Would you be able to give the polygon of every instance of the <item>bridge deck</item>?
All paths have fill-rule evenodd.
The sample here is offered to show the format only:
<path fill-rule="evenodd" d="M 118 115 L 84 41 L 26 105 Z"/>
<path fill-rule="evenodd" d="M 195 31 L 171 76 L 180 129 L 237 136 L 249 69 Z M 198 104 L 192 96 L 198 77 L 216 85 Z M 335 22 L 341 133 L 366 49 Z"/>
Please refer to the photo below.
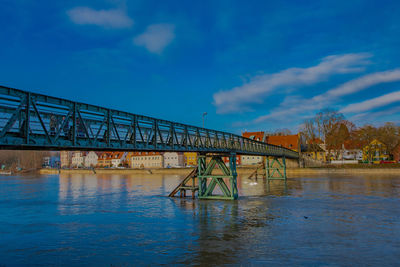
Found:
<path fill-rule="evenodd" d="M 142 151 L 190 151 L 204 153 L 217 153 L 270 156 L 293 158 L 298 158 L 298 153 L 292 150 L 260 142 L 230 133 L 197 127 L 188 125 L 125 112 L 44 95 L 7 87 L 0 85 L 0 149 L 63 150 Z"/>

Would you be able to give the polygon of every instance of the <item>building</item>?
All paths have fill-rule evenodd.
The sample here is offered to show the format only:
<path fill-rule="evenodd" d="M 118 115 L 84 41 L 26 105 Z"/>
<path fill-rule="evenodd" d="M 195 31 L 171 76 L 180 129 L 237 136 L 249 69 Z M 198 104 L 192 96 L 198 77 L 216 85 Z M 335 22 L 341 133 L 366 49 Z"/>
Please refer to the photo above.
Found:
<path fill-rule="evenodd" d="M 261 132 L 246 132 L 242 133 L 242 136 L 250 139 L 271 144 L 278 146 L 281 146 L 292 150 L 299 151 L 300 149 L 300 134 L 290 135 L 269 135 L 268 136 L 266 132 L 259 131 Z"/>
<path fill-rule="evenodd" d="M 107 168 L 112 166 L 112 152 L 104 152 L 99 155 L 98 160 L 97 167 L 103 168 L 107 167 Z"/>
<path fill-rule="evenodd" d="M 111 163 L 112 167 L 119 167 L 123 166 L 125 160 L 126 154 L 125 152 L 113 152 L 111 155 Z"/>
<path fill-rule="evenodd" d="M 60 154 L 60 162 L 61 168 L 66 168 L 70 167 L 71 163 L 71 159 L 72 157 L 71 152 L 67 151 L 61 151 Z"/>
<path fill-rule="evenodd" d="M 383 143 L 376 139 L 374 139 L 371 143 L 363 148 L 363 161 L 366 162 L 371 162 L 378 163 L 383 160 L 387 160 L 389 159 L 389 155 L 386 147 Z"/>
<path fill-rule="evenodd" d="M 343 146 L 342 159 L 345 160 L 355 160 L 359 161 L 363 160 L 363 153 L 362 149 L 359 148 L 359 146 L 350 140 L 344 142 Z"/>
<path fill-rule="evenodd" d="M 271 135 L 266 137 L 265 140 L 266 143 L 284 147 L 298 152 L 300 149 L 300 135 L 298 134 L 294 134 L 296 135 L 278 135 L 280 136 L 275 135 Z"/>
<path fill-rule="evenodd" d="M 261 131 L 257 132 L 246 132 L 242 133 L 242 135 L 243 137 L 258 141 L 265 142 L 266 137 L 266 133 Z"/>
<path fill-rule="evenodd" d="M 133 165 L 131 164 L 133 164 L 132 159 L 135 154 L 135 152 L 129 152 L 126 154 L 125 161 L 125 162 L 128 167 L 128 168 L 132 168 Z"/>
<path fill-rule="evenodd" d="M 187 166 L 197 166 L 198 162 L 198 156 L 197 152 L 185 152 L 184 155 L 184 165 Z"/>
<path fill-rule="evenodd" d="M 50 157 L 45 157 L 43 158 L 43 162 L 42 166 L 46 168 L 50 168 Z"/>
<path fill-rule="evenodd" d="M 318 144 L 314 144 L 306 144 L 301 146 L 301 153 L 306 156 L 314 160 L 317 160 L 322 162 L 326 162 L 327 158 L 326 155 L 326 151 Z"/>
<path fill-rule="evenodd" d="M 83 167 L 84 162 L 84 158 L 86 154 L 86 152 L 78 151 L 74 151 L 72 157 L 71 162 L 71 166 L 74 167 Z"/>
<path fill-rule="evenodd" d="M 163 160 L 164 168 L 175 167 L 183 167 L 185 163 L 184 159 L 184 155 L 182 153 L 172 152 L 165 152 L 163 155 Z"/>
<path fill-rule="evenodd" d="M 242 157 L 241 155 L 236 155 L 236 165 L 241 165 L 241 161 Z M 229 163 L 229 157 L 224 157 L 222 158 L 225 164 L 228 165 Z"/>
<path fill-rule="evenodd" d="M 84 159 L 84 166 L 87 167 L 93 167 L 97 166 L 98 162 L 98 158 L 99 156 L 96 152 L 92 151 L 91 151 L 87 153 Z"/>
<path fill-rule="evenodd" d="M 241 165 L 255 165 L 260 163 L 264 161 L 265 159 L 266 158 L 262 156 L 246 155 L 242 155 L 241 158 Z"/>
<path fill-rule="evenodd" d="M 133 168 L 162 168 L 163 166 L 163 156 L 158 152 L 131 152 L 130 157 L 131 158 L 127 161 L 131 163 L 130 167 Z"/>

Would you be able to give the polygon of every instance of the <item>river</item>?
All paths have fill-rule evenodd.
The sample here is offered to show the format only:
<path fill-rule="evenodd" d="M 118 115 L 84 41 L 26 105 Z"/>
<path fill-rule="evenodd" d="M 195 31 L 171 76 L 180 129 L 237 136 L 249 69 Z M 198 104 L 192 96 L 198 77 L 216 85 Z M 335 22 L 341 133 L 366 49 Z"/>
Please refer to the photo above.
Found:
<path fill-rule="evenodd" d="M 54 175 L 0 176 L 0 266 L 40 265 L 75 266 L 121 266 L 171 264 L 211 266 L 215 265 L 276 266 L 312 265 L 317 266 L 398 266 L 400 261 L 400 175 L 384 175 L 380 176 L 331 174 L 315 176 L 299 175 L 288 179 L 287 184 L 281 181 L 274 181 L 268 186 L 263 179 L 254 180 L 238 179 L 239 201 L 229 201 L 170 198 L 165 197 L 183 177 L 176 175 L 113 175 L 62 174 Z"/>

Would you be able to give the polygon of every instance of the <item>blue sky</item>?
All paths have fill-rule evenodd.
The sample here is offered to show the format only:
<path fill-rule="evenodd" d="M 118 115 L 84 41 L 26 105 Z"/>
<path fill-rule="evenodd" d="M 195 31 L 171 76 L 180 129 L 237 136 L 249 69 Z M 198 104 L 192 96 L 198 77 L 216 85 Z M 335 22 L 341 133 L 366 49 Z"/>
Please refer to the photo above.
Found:
<path fill-rule="evenodd" d="M 35 1 L 1 0 L 0 5 L 0 84 L 13 87 L 127 111 L 200 126 L 203 112 L 207 112 L 206 127 L 239 133 L 245 130 L 270 130 L 285 128 L 297 131 L 302 121 L 324 108 L 333 108 L 341 111 L 358 125 L 369 123 L 380 124 L 386 121 L 399 123 L 400 101 L 400 1 L 200 1 L 119 1 L 115 0 L 91 1 Z"/>

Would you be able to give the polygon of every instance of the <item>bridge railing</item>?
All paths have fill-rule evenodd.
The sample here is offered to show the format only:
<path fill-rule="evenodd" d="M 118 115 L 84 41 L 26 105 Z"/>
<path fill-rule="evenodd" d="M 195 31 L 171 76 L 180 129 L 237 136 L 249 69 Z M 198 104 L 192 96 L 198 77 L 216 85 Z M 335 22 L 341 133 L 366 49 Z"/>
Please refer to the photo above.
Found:
<path fill-rule="evenodd" d="M 33 93 L 12 88 L 0 86 L 0 144 L 1 148 L 32 149 L 70 149 L 144 151 L 192 151 L 208 153 L 232 153 L 256 155 L 284 156 L 288 158 L 298 158 L 298 153 L 289 149 L 260 142 L 230 133 L 202 128 L 106 108 Z"/>

